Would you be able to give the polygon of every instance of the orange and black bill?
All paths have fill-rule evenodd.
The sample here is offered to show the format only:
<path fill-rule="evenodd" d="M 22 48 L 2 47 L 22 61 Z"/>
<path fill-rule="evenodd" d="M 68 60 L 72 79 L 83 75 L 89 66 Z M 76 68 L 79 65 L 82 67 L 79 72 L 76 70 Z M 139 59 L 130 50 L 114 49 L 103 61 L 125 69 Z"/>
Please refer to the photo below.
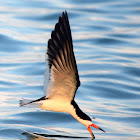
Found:
<path fill-rule="evenodd" d="M 91 126 L 104 132 L 105 132 L 105 131 L 96 125 L 94 124 L 92 124 L 87 127 L 87 128 L 93 139 L 95 139 L 95 137 L 90 127 Z"/>
<path fill-rule="evenodd" d="M 91 135 L 94 140 L 95 138 L 95 137 L 89 125 L 87 128 L 87 129 Z"/>

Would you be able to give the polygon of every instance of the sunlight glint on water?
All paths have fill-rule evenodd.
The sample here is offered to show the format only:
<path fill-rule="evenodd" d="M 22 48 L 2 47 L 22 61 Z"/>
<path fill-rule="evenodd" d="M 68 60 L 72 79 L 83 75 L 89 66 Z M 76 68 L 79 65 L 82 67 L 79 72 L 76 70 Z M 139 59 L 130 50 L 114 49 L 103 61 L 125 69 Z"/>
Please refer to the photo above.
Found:
<path fill-rule="evenodd" d="M 45 65 L 45 53 L 47 46 L 47 41 L 50 37 L 58 18 L 64 10 L 67 10 L 71 26 L 73 39 L 74 49 L 81 81 L 82 84 L 78 90 L 75 98 L 80 107 L 93 119 L 94 123 L 98 125 L 108 133 L 103 133 L 94 129 L 93 132 L 98 140 L 110 139 L 111 140 L 139 140 L 140 138 L 140 101 L 140 46 L 140 15 L 140 9 L 139 11 L 140 4 L 139 0 L 112 1 L 110 0 L 76 1 L 72 0 L 64 1 L 54 1 L 52 2 L 44 0 L 29 1 L 25 0 L 21 1 L 16 0 L 14 1 L 1 1 L 0 12 L 0 17 L 1 21 L 0 26 L 0 62 L 0 97 L 1 101 L 0 112 L 0 140 L 31 139 L 54 139 L 58 140 L 65 139 L 91 139 L 87 129 L 68 114 L 51 112 L 34 108 L 19 108 L 18 102 L 22 97 L 30 99 L 37 99 L 43 95 L 43 85 Z"/>

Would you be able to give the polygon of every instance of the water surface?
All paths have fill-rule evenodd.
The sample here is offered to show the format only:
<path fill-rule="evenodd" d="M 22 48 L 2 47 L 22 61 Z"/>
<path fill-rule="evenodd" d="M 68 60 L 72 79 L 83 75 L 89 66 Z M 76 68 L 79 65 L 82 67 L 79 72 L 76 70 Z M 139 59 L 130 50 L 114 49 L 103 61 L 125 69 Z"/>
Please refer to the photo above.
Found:
<path fill-rule="evenodd" d="M 140 0 L 120 0 L 116 1 L 108 0 L 86 0 L 88 1 L 80 0 L 55 1 L 39 0 L 16 0 L 12 1 L 8 0 L 6 1 L 1 1 L 0 10 L 0 85 L 0 140 L 30 140 L 35 139 L 42 140 L 47 139 L 64 140 L 68 139 L 75 140 L 84 140 L 91 139 L 90 135 L 85 127 L 78 122 L 68 114 L 63 113 L 49 112 L 36 108 L 20 108 L 18 102 L 22 97 L 30 99 L 35 99 L 40 98 L 43 94 L 43 87 L 45 64 L 45 54 L 47 46 L 47 41 L 50 37 L 55 24 L 58 20 L 58 18 L 64 10 L 67 10 L 71 26 L 75 54 L 81 81 L 81 85 L 77 92 L 75 99 L 84 112 L 85 112 L 92 118 L 94 122 L 106 131 L 108 133 L 103 133 L 97 130 L 93 129 L 95 135 L 97 140 L 140 140 L 140 27 Z"/>

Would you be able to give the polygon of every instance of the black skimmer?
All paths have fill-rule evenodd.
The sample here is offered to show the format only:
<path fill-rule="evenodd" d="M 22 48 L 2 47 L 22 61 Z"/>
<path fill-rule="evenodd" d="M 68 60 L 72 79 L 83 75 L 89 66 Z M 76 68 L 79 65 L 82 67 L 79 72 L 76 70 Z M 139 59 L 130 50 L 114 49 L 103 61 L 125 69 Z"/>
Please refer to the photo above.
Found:
<path fill-rule="evenodd" d="M 51 39 L 49 39 L 48 44 L 48 46 L 46 54 L 46 62 L 47 66 L 45 74 L 44 90 L 45 96 L 39 99 L 31 101 L 25 99 L 21 100 L 20 101 L 20 106 L 36 106 L 43 109 L 51 111 L 60 112 L 65 112 L 70 114 L 78 121 L 82 124 L 86 126 L 89 132 L 93 138 L 95 138 L 90 127 L 94 127 L 104 132 L 106 132 L 105 131 L 96 125 L 92 123 L 92 122 L 91 118 L 82 111 L 77 104 L 74 99 L 77 90 L 80 85 L 79 75 L 73 50 L 72 36 L 69 22 L 67 13 L 66 11 L 62 13 L 62 17 L 59 17 L 58 23 L 56 23 L 54 31 L 52 31 L 51 35 Z"/>

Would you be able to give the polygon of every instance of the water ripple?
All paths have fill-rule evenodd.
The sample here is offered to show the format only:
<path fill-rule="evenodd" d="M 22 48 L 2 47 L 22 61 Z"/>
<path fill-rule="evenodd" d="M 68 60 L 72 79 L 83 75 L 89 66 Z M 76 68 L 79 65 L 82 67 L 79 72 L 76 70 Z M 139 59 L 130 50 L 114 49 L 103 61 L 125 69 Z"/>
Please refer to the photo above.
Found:
<path fill-rule="evenodd" d="M 139 128 L 140 117 L 139 113 L 140 99 L 140 48 L 139 50 L 140 42 L 140 32 L 139 28 L 140 24 L 139 18 L 140 20 L 139 0 L 112 1 L 112 0 L 92 0 L 83 1 L 85 0 L 51 1 L 42 0 L 28 1 L 25 0 L 21 1 L 16 0 L 14 1 L 1 1 L 0 10 L 1 23 L 0 38 L 1 43 L 0 46 L 0 92 L 1 103 L 0 112 L 0 139 L 4 140 L 19 139 L 91 139 L 86 127 L 77 122 L 71 115 L 62 113 L 50 112 L 34 108 L 19 108 L 18 102 L 22 97 L 31 99 L 32 100 L 43 96 L 43 87 L 45 64 L 45 53 L 47 45 L 47 41 L 50 37 L 55 25 L 62 11 L 67 10 L 69 16 L 73 39 L 74 50 L 80 75 L 81 85 L 77 92 L 75 100 L 77 101 L 80 107 L 85 112 L 92 118 L 94 123 L 105 129 L 107 133 L 103 133 L 97 130 L 93 130 L 97 140 L 101 140 L 105 139 L 116 140 L 132 139 L 139 140 L 140 136 L 140 126 Z"/>

